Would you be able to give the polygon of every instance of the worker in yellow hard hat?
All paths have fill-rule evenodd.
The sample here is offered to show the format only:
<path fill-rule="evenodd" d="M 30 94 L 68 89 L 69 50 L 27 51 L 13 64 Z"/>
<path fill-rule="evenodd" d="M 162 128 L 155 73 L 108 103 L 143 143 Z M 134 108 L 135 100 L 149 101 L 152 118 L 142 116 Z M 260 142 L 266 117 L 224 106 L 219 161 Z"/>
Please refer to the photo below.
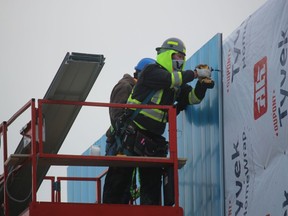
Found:
<path fill-rule="evenodd" d="M 177 113 L 185 109 L 187 105 L 199 104 L 203 99 L 207 90 L 214 87 L 214 83 L 211 78 L 211 69 L 206 65 L 200 65 L 194 70 L 184 70 L 186 55 L 186 48 L 183 42 L 177 38 L 169 38 L 163 42 L 162 46 L 156 48 L 157 54 L 156 64 L 152 64 L 148 65 L 144 68 L 127 101 L 128 104 L 140 104 L 163 105 L 176 105 L 177 109 Z M 120 130 L 122 139 L 121 142 L 124 147 L 123 151 L 126 155 L 158 157 L 166 157 L 168 150 L 168 143 L 163 135 L 168 119 L 168 115 L 167 110 L 159 109 L 129 109 L 124 119 L 125 125 L 124 130 Z M 141 205 L 161 205 L 161 184 L 162 168 L 156 167 L 139 167 L 139 173 L 141 181 L 140 201 Z M 132 169 L 126 168 L 121 168 L 114 172 L 118 182 L 130 184 L 129 179 L 131 179 Z M 195 79 L 198 79 L 195 88 L 187 84 Z M 111 192 L 115 189 L 110 188 Z"/>

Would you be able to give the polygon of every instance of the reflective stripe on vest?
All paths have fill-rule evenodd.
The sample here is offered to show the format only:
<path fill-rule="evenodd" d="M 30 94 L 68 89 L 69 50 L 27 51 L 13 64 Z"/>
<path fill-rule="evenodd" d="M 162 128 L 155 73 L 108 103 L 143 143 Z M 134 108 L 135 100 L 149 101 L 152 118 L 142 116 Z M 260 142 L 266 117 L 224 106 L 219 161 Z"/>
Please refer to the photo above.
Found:
<path fill-rule="evenodd" d="M 163 89 L 159 90 L 153 95 L 153 96 L 151 100 L 151 102 L 155 103 L 156 104 L 160 104 L 161 99 L 163 94 Z"/>
<path fill-rule="evenodd" d="M 182 73 L 180 72 L 172 72 L 171 75 L 171 84 L 170 88 L 172 88 L 176 86 L 177 87 L 182 85 Z"/>
<path fill-rule="evenodd" d="M 156 121 L 161 122 L 167 122 L 167 112 L 157 109 L 141 109 L 139 113 L 143 114 L 143 115 L 148 117 Z M 157 105 L 160 103 L 163 94 L 163 90 L 158 90 L 153 96 L 151 100 L 151 101 Z M 128 99 L 127 102 L 129 104 L 141 104 L 141 102 L 135 99 L 132 99 L 131 94 Z M 131 108 L 132 110 L 136 110 L 136 108 Z"/>
<path fill-rule="evenodd" d="M 143 130 L 147 130 L 147 129 L 135 121 L 133 121 L 139 128 Z"/>
<path fill-rule="evenodd" d="M 195 90 L 194 88 L 191 92 L 190 90 L 189 97 L 189 104 L 198 104 L 202 101 L 195 95 Z"/>
<path fill-rule="evenodd" d="M 166 115 L 167 117 L 166 112 L 163 111 L 158 109 L 143 109 L 139 112 L 142 114 L 150 118 L 159 122 L 164 122 L 166 123 L 167 122 Z"/>

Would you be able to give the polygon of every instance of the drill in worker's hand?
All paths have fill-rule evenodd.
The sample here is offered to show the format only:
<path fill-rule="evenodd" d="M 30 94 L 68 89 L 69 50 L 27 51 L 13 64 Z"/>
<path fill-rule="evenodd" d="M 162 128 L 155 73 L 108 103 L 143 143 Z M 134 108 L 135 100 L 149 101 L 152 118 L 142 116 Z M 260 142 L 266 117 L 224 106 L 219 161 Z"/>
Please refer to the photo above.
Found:
<path fill-rule="evenodd" d="M 196 70 L 198 75 L 198 79 L 201 84 L 207 88 L 211 89 L 213 88 L 215 84 L 213 80 L 211 78 L 211 73 L 212 69 L 207 65 L 205 64 L 201 64 L 197 66 L 195 70 Z"/>

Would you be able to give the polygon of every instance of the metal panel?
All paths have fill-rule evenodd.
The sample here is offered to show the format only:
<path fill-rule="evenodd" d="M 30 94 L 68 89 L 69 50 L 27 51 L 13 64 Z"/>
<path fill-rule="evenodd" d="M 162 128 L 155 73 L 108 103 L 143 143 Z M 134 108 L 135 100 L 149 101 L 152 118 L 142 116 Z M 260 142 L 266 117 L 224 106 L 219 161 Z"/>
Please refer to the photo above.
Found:
<path fill-rule="evenodd" d="M 177 121 L 178 134 L 178 153 L 179 157 L 184 157 L 188 159 L 185 166 L 179 173 L 180 199 L 180 204 L 184 209 L 185 216 L 197 215 L 210 216 L 224 215 L 223 176 L 222 145 L 222 134 L 221 117 L 222 119 L 221 96 L 222 87 L 221 80 L 221 73 L 214 71 L 211 75 L 215 81 L 215 87 L 207 91 L 204 99 L 199 105 L 189 106 L 186 111 L 180 114 Z M 187 60 L 186 69 L 193 69 L 199 64 L 203 63 L 208 65 L 215 69 L 221 69 L 222 65 L 221 54 L 222 56 L 222 34 L 217 34 L 191 57 Z M 190 84 L 195 87 L 196 79 Z"/>
<path fill-rule="evenodd" d="M 91 203 L 95 203 L 96 201 L 96 184 L 95 182 L 91 182 L 83 181 L 82 182 L 70 181 L 67 185 L 67 201 L 70 202 Z M 108 167 L 95 167 L 97 166 L 89 167 L 82 167 L 68 166 L 67 171 L 68 169 L 67 176 L 70 177 L 96 177 L 102 174 Z M 101 147 L 101 155 L 105 155 L 106 137 L 105 133 L 102 137 L 93 144 Z M 89 148 L 81 155 L 90 155 L 90 148 Z M 75 174 L 76 169 L 80 168 L 81 172 L 79 175 Z M 105 177 L 102 180 L 101 187 L 102 192 L 103 188 Z M 85 169 L 87 169 L 87 172 L 84 172 Z M 88 188 L 88 193 L 87 191 Z M 81 198 L 80 200 L 78 199 Z"/>
<path fill-rule="evenodd" d="M 104 64 L 104 57 L 101 55 L 96 55 L 73 53 L 67 53 L 67 54 L 61 65 L 44 98 L 44 99 L 59 100 L 84 101 L 88 95 Z M 45 119 L 46 133 L 46 141 L 44 144 L 44 152 L 51 153 L 57 153 L 70 129 L 82 106 L 53 105 L 43 105 L 43 115 Z"/>
<path fill-rule="evenodd" d="M 105 59 L 103 55 L 97 55 L 77 53 L 67 53 L 47 92 L 43 99 L 60 100 L 85 101 L 104 64 Z M 45 119 L 45 134 L 44 153 L 57 153 L 60 148 L 80 110 L 82 106 L 52 105 L 47 104 L 43 106 L 43 115 Z M 26 164 L 22 166 L 15 176 L 16 176 L 9 184 L 9 193 L 11 196 L 22 200 L 26 198 L 23 202 L 18 202 L 13 199 L 9 199 L 9 204 L 11 208 L 10 215 L 17 215 L 27 207 L 31 198 L 31 165 Z M 39 165 L 37 172 L 37 185 L 40 186 L 44 177 L 48 171 L 49 166 L 45 165 Z M 21 140 L 15 152 L 18 154 L 26 151 L 23 146 L 23 140 Z M 0 188 L 0 195 L 3 194 L 3 187 Z"/>

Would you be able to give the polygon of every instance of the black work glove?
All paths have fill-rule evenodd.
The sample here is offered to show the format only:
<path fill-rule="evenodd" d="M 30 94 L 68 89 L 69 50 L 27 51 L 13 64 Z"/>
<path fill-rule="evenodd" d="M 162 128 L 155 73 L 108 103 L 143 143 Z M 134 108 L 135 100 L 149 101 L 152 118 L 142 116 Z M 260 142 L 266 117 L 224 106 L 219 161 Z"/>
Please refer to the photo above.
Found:
<path fill-rule="evenodd" d="M 198 79 L 198 80 L 195 87 L 195 94 L 201 101 L 204 98 L 206 93 L 207 89 L 212 89 L 214 86 L 214 81 L 210 78 L 207 77 L 207 78 Z"/>
<path fill-rule="evenodd" d="M 203 78 L 199 78 L 199 82 L 203 85 L 201 86 L 208 88 L 206 89 L 210 89 L 214 88 L 215 83 L 214 82 L 210 77 L 207 77 Z"/>

